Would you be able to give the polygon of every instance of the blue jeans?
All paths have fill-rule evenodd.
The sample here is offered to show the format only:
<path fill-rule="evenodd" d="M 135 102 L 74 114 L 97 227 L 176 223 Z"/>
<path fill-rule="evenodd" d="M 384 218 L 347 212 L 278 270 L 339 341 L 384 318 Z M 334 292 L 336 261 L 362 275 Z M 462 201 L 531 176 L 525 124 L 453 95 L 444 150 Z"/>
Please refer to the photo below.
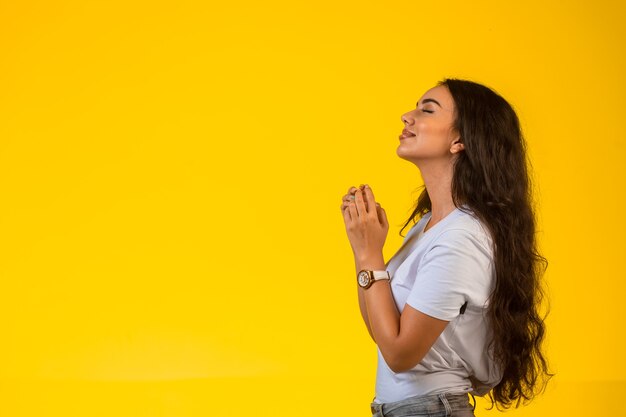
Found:
<path fill-rule="evenodd" d="M 416 417 L 421 416 L 442 417 L 446 416 L 453 417 L 474 417 L 474 411 L 476 403 L 473 394 L 470 394 L 474 400 L 474 405 L 470 405 L 468 394 L 448 393 L 442 393 L 430 395 L 410 397 L 406 399 L 399 401 L 379 404 L 375 402 L 371 402 L 371 411 L 373 417 Z"/>

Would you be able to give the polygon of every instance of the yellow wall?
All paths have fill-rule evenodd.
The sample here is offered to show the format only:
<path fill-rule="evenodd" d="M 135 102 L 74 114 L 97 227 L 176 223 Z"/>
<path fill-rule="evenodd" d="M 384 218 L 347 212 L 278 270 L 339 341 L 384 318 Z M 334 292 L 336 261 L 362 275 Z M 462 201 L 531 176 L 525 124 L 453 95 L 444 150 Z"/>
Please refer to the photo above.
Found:
<path fill-rule="evenodd" d="M 418 169 L 396 156 L 401 114 L 412 108 L 421 94 L 445 76 L 472 79 L 494 88 L 516 107 L 528 141 L 538 192 L 540 245 L 550 264 L 546 275 L 552 310 L 548 320 L 548 356 L 557 375 L 541 400 L 510 415 L 626 415 L 626 405 L 610 403 L 626 389 L 624 349 L 625 156 L 624 5 L 608 0 L 590 2 L 504 1 L 393 2 L 325 1 L 162 2 L 152 1 L 1 1 L 0 10 L 0 416 L 315 416 L 322 415 L 367 416 L 374 389 L 376 351 L 358 314 L 354 266 L 339 207 L 348 186 L 369 183 L 392 223 L 384 252 L 388 259 L 401 244 L 400 230 L 421 184 Z M 484 411 L 485 401 L 479 401 L 478 417 L 497 414 Z"/>

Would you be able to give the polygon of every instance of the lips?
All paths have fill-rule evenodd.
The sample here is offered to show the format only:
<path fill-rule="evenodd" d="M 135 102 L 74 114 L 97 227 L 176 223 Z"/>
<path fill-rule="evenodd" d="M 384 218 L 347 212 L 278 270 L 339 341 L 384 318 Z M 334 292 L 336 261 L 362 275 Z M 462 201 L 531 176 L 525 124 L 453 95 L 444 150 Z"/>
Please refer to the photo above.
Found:
<path fill-rule="evenodd" d="M 409 137 L 416 136 L 415 134 L 405 128 L 406 129 L 403 129 L 402 133 L 399 138 L 401 138 L 400 139 Z"/>

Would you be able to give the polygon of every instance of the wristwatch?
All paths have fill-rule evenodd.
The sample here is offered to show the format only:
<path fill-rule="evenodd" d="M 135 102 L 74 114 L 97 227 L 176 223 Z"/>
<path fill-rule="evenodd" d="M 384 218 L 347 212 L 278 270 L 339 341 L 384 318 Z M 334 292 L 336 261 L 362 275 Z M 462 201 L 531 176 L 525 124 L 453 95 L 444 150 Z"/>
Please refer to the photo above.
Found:
<path fill-rule="evenodd" d="M 382 280 L 391 280 L 391 277 L 388 271 L 384 270 L 377 271 L 365 270 L 361 270 L 357 275 L 357 281 L 359 286 L 365 289 L 369 288 L 375 281 Z"/>

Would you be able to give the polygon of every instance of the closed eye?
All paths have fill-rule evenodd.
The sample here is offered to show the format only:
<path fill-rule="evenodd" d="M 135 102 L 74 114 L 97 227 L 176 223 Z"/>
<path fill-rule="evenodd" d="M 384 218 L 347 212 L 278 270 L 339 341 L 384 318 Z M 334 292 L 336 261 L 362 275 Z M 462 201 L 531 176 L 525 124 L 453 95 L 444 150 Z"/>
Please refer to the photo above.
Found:
<path fill-rule="evenodd" d="M 435 111 L 428 110 L 424 110 L 424 109 L 421 111 L 428 113 L 432 113 Z"/>

